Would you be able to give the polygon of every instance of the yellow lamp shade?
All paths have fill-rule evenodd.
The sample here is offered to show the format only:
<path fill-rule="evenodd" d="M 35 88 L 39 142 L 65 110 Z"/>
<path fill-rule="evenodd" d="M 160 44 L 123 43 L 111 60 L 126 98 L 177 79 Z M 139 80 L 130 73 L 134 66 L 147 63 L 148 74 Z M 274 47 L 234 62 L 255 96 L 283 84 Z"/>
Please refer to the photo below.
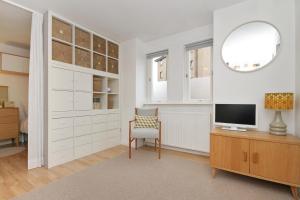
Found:
<path fill-rule="evenodd" d="M 266 109 L 283 110 L 289 110 L 293 109 L 294 99 L 294 94 L 292 93 L 266 93 L 265 96 L 265 107 Z"/>

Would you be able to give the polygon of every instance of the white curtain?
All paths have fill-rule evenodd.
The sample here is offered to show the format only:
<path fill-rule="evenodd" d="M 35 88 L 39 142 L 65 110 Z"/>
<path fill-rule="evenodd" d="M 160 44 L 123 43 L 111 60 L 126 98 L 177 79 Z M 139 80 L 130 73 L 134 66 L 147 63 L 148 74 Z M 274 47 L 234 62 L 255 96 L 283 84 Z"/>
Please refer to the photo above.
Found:
<path fill-rule="evenodd" d="M 44 73 L 43 58 L 43 15 L 39 13 L 33 12 L 32 16 L 31 33 L 30 54 L 29 77 L 29 94 L 28 117 L 28 169 L 39 167 L 42 165 L 43 159 L 43 145 L 44 123 L 44 90 L 43 77 Z"/>

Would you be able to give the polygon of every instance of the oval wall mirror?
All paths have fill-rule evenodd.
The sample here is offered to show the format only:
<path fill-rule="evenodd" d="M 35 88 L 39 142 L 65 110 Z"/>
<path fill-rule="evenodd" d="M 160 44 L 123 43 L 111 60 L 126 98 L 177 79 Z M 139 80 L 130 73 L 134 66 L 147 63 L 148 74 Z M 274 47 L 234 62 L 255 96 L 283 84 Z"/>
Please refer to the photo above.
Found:
<path fill-rule="evenodd" d="M 274 60 L 280 48 L 280 35 L 277 29 L 272 25 L 268 23 L 264 22 L 251 22 L 238 27 L 232 31 L 230 35 L 226 39 L 222 47 L 222 58 L 225 64 L 231 69 L 236 71 L 245 72 L 249 72 L 257 70 L 262 68 Z"/>

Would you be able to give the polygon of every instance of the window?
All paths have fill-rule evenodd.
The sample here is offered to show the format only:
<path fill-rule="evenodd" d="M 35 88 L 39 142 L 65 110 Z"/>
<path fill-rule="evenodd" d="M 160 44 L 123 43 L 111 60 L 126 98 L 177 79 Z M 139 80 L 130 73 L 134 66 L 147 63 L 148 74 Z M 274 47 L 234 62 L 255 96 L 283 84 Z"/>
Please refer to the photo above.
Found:
<path fill-rule="evenodd" d="M 147 55 L 148 69 L 148 81 L 149 79 L 148 88 L 148 96 L 150 101 L 166 101 L 167 99 L 167 69 L 168 55 L 168 51 L 163 51 L 159 52 L 150 54 Z"/>
<path fill-rule="evenodd" d="M 206 100 L 210 101 L 211 99 L 212 87 L 211 89 L 212 81 L 212 47 L 213 45 L 212 40 L 186 45 L 187 59 L 187 75 L 186 73 L 188 91 L 187 95 L 189 100 Z"/>

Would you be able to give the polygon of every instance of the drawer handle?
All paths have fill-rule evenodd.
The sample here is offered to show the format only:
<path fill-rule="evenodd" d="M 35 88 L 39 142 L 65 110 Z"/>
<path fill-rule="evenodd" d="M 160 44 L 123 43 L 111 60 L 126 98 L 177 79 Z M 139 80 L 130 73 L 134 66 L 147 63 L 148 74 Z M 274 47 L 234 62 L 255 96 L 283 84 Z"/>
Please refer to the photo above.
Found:
<path fill-rule="evenodd" d="M 98 65 L 102 64 L 100 63 L 102 62 L 98 62 Z"/>
<path fill-rule="evenodd" d="M 253 153 L 253 162 L 254 164 L 258 164 L 259 160 L 259 156 L 258 153 Z"/>
<path fill-rule="evenodd" d="M 248 156 L 247 152 L 243 152 L 243 158 L 244 162 L 247 162 L 248 158 Z"/>
<path fill-rule="evenodd" d="M 59 31 L 60 34 L 64 34 L 64 32 L 61 28 Z"/>
<path fill-rule="evenodd" d="M 98 44 L 98 48 L 101 48 L 101 44 Z"/>

